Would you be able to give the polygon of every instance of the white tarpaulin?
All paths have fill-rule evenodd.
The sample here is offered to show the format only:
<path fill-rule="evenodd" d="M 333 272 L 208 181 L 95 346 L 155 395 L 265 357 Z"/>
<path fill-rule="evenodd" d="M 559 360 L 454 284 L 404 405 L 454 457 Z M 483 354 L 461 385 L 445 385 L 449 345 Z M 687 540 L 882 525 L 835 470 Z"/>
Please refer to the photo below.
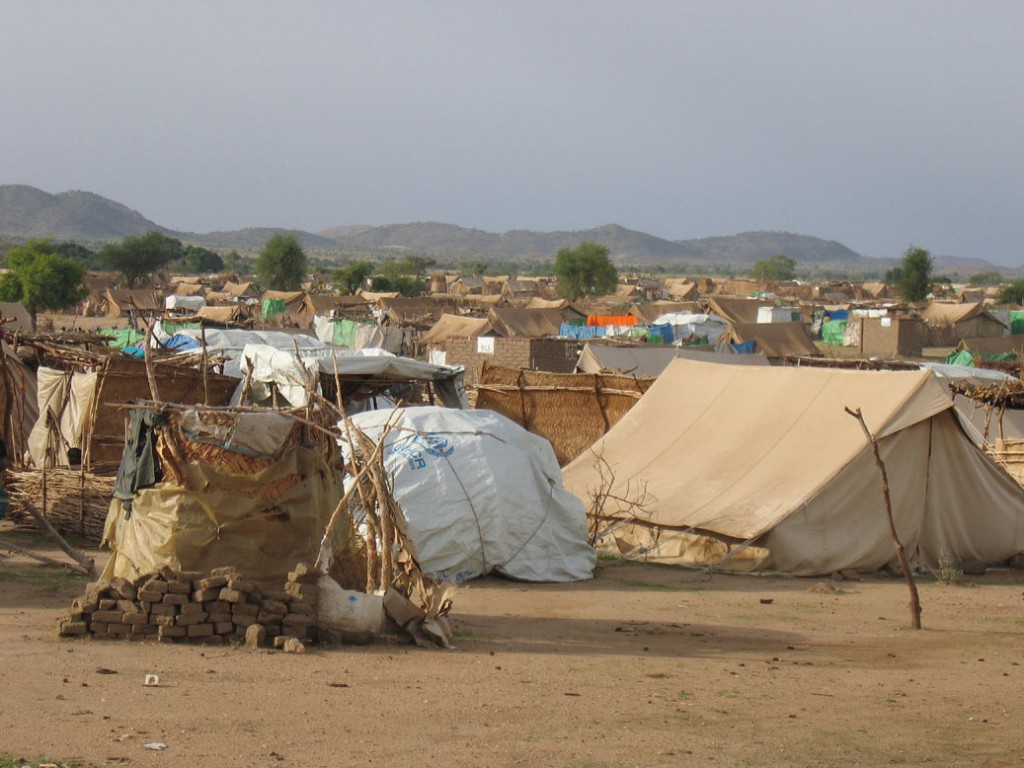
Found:
<path fill-rule="evenodd" d="M 172 309 L 198 310 L 206 306 L 206 301 L 203 296 L 195 295 L 191 296 L 173 295 L 165 296 L 165 309 Z"/>
<path fill-rule="evenodd" d="M 457 583 L 494 571 L 515 579 L 538 582 L 564 582 L 591 578 L 597 555 L 588 542 L 588 526 L 582 502 L 562 487 L 560 470 L 550 444 L 497 413 L 488 411 L 464 411 L 435 407 L 415 407 L 390 412 L 378 411 L 355 415 L 351 421 L 374 440 L 379 440 L 390 420 L 392 426 L 385 439 L 385 466 L 394 476 L 394 494 L 408 523 L 408 532 L 424 572 Z M 343 452 L 349 450 L 346 440 L 341 441 Z"/>

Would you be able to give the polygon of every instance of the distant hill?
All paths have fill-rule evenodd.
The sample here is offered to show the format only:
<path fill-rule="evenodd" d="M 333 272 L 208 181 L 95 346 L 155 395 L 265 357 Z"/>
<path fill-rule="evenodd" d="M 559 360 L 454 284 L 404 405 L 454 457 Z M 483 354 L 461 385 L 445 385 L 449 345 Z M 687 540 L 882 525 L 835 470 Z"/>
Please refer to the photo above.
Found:
<path fill-rule="evenodd" d="M 51 236 L 64 240 L 73 240 L 83 243 L 98 243 L 155 230 L 166 230 L 128 207 L 92 193 L 83 191 L 69 191 L 53 195 L 27 185 L 1 185 L 0 190 L 0 235 L 21 239 Z"/>
<path fill-rule="evenodd" d="M 189 243 L 222 250 L 259 251 L 273 233 L 293 234 L 310 253 L 327 259 L 399 257 L 406 255 L 430 256 L 450 263 L 465 259 L 528 261 L 550 261 L 559 249 L 590 240 L 608 246 L 613 260 L 620 265 L 697 269 L 714 265 L 745 271 L 753 262 L 783 253 L 811 271 L 878 273 L 898 263 L 896 259 L 868 258 L 835 241 L 785 232 L 749 232 L 736 235 L 673 241 L 612 224 L 579 231 L 537 232 L 522 230 L 494 233 L 437 222 L 408 223 L 383 226 L 356 225 L 336 226 L 316 233 L 281 228 L 261 227 L 201 234 L 176 231 L 159 225 L 126 206 L 93 193 L 78 191 L 51 194 L 27 185 L 0 185 L 0 240 L 14 241 L 47 236 L 92 246 L 155 230 Z M 936 273 L 965 275 L 997 270 L 1009 276 L 1023 271 L 998 267 L 978 259 L 958 259 L 952 256 L 936 258 Z"/>

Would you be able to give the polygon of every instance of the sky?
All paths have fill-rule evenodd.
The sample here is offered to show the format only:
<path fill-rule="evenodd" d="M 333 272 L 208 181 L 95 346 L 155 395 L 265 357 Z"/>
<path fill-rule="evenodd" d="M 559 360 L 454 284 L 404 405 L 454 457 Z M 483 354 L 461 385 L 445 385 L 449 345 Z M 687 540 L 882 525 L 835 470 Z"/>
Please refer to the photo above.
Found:
<path fill-rule="evenodd" d="M 432 0 L 428 2 L 185 0 L 181 2 L 0 0 L 0 184 L 28 184 L 52 193 L 81 188 L 111 198 L 174 230 L 201 232 L 268 225 L 316 231 L 339 225 L 438 221 L 491 232 L 577 230 L 613 223 L 673 240 L 773 229 L 838 241 L 866 256 L 899 257 L 908 247 L 1011 266 L 1024 265 L 1024 4 L 1018 0 L 621 0 Z"/>

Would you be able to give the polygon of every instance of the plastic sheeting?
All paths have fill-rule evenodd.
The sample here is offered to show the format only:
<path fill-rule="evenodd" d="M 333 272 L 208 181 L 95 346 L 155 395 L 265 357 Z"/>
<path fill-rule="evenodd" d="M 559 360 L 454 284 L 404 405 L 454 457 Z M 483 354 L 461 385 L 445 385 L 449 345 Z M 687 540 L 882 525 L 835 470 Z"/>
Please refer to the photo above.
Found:
<path fill-rule="evenodd" d="M 729 328 L 728 322 L 721 317 L 711 314 L 679 313 L 667 313 L 656 318 L 653 324 L 659 326 L 667 325 L 671 327 L 675 340 L 686 341 L 692 339 L 707 339 L 707 343 L 714 344 L 720 340 Z"/>
<path fill-rule="evenodd" d="M 582 502 L 562 487 L 560 470 L 549 442 L 530 433 L 497 413 L 486 411 L 459 411 L 435 407 L 418 407 L 389 412 L 376 411 L 355 416 L 352 423 L 378 441 L 390 419 L 392 426 L 385 439 L 385 464 L 394 477 L 394 493 L 408 524 L 408 531 L 424 572 L 459 583 L 493 571 L 516 579 L 539 582 L 563 582 L 590 578 L 597 558 L 589 544 L 587 522 Z"/>

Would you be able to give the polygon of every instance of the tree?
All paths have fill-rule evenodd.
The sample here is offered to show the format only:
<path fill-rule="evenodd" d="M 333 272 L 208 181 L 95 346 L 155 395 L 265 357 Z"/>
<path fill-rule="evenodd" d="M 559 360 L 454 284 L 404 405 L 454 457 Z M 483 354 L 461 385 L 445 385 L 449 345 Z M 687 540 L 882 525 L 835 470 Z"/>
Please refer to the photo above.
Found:
<path fill-rule="evenodd" d="M 347 294 L 354 294 L 365 285 L 365 280 L 376 270 L 376 265 L 367 261 L 356 261 L 349 263 L 345 266 L 334 271 L 333 278 Z"/>
<path fill-rule="evenodd" d="M 130 288 L 140 283 L 142 279 L 159 270 L 182 255 L 182 242 L 157 231 L 151 231 L 139 237 L 127 236 L 121 242 L 108 244 L 99 251 L 99 259 L 105 268 L 119 272 L 124 276 L 126 286 Z"/>
<path fill-rule="evenodd" d="M 976 273 L 969 278 L 968 285 L 975 287 L 999 286 L 1004 279 L 1002 274 L 998 271 L 991 271 Z"/>
<path fill-rule="evenodd" d="M 488 269 L 488 263 L 482 260 L 477 259 L 475 260 L 467 260 L 462 262 L 460 271 L 463 275 L 474 276 L 480 276 L 485 274 Z"/>
<path fill-rule="evenodd" d="M 912 302 L 924 301 L 927 297 L 931 290 L 933 261 L 930 253 L 925 249 L 911 246 L 905 253 L 902 259 L 897 284 L 905 301 Z"/>
<path fill-rule="evenodd" d="M 418 276 L 423 266 L 415 260 L 408 260 L 390 262 L 380 265 L 372 277 L 372 286 L 375 291 L 396 291 L 407 297 L 417 297 L 426 292 L 428 286 L 424 280 Z"/>
<path fill-rule="evenodd" d="M 199 246 L 189 245 L 184 247 L 180 261 L 184 270 L 191 274 L 203 274 L 221 272 L 224 268 L 224 260 L 220 255 L 208 249 Z"/>
<path fill-rule="evenodd" d="M 609 250 L 606 246 L 591 242 L 582 242 L 575 248 L 561 248 L 555 256 L 554 272 L 558 279 L 558 293 L 561 297 L 574 300 L 586 295 L 603 295 L 611 293 L 615 290 L 618 279 L 618 273 L 608 256 Z"/>
<path fill-rule="evenodd" d="M 997 297 L 997 303 L 1002 304 L 1008 304 L 1020 306 L 1024 306 L 1024 280 L 1018 280 L 1001 288 Z"/>
<path fill-rule="evenodd" d="M 97 253 L 77 243 L 70 241 L 56 242 L 53 246 L 55 253 L 75 261 L 86 269 L 97 268 L 100 264 Z"/>
<path fill-rule="evenodd" d="M 256 262 L 256 272 L 264 289 L 283 291 L 292 291 L 300 289 L 306 273 L 306 256 L 295 236 L 276 233 L 267 241 Z"/>
<path fill-rule="evenodd" d="M 49 239 L 27 241 L 25 245 L 11 249 L 6 255 L 5 264 L 10 271 L 0 277 L 0 300 L 23 303 L 30 315 L 34 327 L 38 310 L 58 310 L 74 305 L 88 295 L 89 290 L 85 282 L 85 269 L 74 260 L 59 254 Z"/>
<path fill-rule="evenodd" d="M 764 281 L 786 281 L 795 279 L 796 260 L 782 254 L 778 254 L 755 262 L 751 269 L 750 274 L 753 279 Z"/>

